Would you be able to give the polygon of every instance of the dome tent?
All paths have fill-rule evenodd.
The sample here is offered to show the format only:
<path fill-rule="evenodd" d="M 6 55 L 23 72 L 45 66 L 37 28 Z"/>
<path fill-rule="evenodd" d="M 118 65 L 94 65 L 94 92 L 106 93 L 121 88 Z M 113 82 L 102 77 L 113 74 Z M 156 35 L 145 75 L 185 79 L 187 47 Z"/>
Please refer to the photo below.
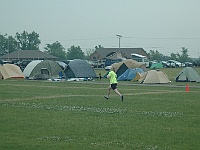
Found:
<path fill-rule="evenodd" d="M 155 63 L 151 65 L 150 69 L 159 69 L 163 68 L 163 65 L 160 61 L 159 63 Z"/>
<path fill-rule="evenodd" d="M 25 78 L 21 70 L 17 65 L 11 64 L 2 64 L 4 65 L 0 65 L 0 79 L 4 79 L 15 78 Z"/>
<path fill-rule="evenodd" d="M 60 72 L 63 72 L 63 69 L 58 65 L 59 64 L 55 62 L 50 60 L 46 60 L 39 62 L 40 61 L 35 62 L 35 64 L 32 63 L 32 64 L 26 66 L 26 68 L 24 70 L 24 74 L 28 75 L 29 73 L 28 79 L 51 79 L 60 78 L 59 76 Z M 29 71 L 27 74 L 26 70 L 30 70 Z"/>
<path fill-rule="evenodd" d="M 168 77 L 163 71 L 159 70 L 152 70 L 145 72 L 141 74 L 141 76 L 139 80 L 140 83 L 152 84 L 163 83 L 169 83 L 170 81 L 168 78 Z"/>
<path fill-rule="evenodd" d="M 32 71 L 36 65 L 43 61 L 44 60 L 33 60 L 35 61 L 31 61 L 25 68 L 23 72 L 23 73 L 26 78 L 30 78 L 29 77 Z"/>
<path fill-rule="evenodd" d="M 144 72 L 141 68 L 136 68 L 134 69 L 127 69 L 122 75 L 117 78 L 118 81 L 129 81 L 135 78 L 137 74 L 137 72 L 141 73 L 145 73 Z"/>
<path fill-rule="evenodd" d="M 81 60 L 77 59 L 77 60 L 70 61 L 68 65 L 64 71 L 66 78 L 95 78 L 96 76 L 96 74 L 89 63 L 88 64 L 85 60 Z"/>
<path fill-rule="evenodd" d="M 177 81 L 175 82 L 200 82 L 200 76 L 198 72 L 194 69 L 191 67 L 187 67 L 183 69 L 182 70 L 178 75 L 175 80 Z"/>
<path fill-rule="evenodd" d="M 118 77 L 124 73 L 127 69 L 132 68 L 132 69 L 135 68 L 142 68 L 143 71 L 147 71 L 146 66 L 143 64 L 134 60 L 130 59 L 125 59 L 127 60 L 123 60 L 122 62 L 112 64 L 112 65 L 115 69 L 115 71 Z"/>

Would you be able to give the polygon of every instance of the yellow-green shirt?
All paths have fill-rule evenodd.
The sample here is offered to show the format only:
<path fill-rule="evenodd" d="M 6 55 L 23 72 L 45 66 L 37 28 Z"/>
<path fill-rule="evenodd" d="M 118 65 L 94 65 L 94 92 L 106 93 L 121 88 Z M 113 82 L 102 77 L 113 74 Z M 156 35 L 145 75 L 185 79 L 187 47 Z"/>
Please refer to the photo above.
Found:
<path fill-rule="evenodd" d="M 117 83 L 117 76 L 115 72 L 114 71 L 110 71 L 108 75 L 106 75 L 110 77 L 110 84 Z"/>

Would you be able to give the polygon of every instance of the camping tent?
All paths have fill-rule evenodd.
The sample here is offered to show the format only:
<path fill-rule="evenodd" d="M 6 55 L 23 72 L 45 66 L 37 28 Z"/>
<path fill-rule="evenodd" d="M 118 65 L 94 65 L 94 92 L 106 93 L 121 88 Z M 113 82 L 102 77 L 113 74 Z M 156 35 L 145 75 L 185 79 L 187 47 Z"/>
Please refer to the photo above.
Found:
<path fill-rule="evenodd" d="M 29 78 L 30 75 L 35 66 L 41 62 L 43 61 L 41 60 L 33 60 L 35 61 L 31 61 L 25 68 L 23 72 L 24 76 L 27 78 Z"/>
<path fill-rule="evenodd" d="M 140 83 L 168 83 L 170 82 L 167 75 L 163 72 L 159 70 L 151 70 L 146 72 L 142 74 L 141 73 L 141 78 L 139 80 Z"/>
<path fill-rule="evenodd" d="M 159 69 L 163 68 L 163 66 L 162 62 L 158 62 L 160 63 L 153 63 L 150 68 L 151 69 Z"/>
<path fill-rule="evenodd" d="M 115 69 L 115 71 L 118 77 L 124 73 L 127 69 L 132 68 L 132 69 L 135 68 L 142 68 L 143 71 L 147 71 L 146 66 L 143 64 L 134 60 L 130 59 L 125 59 L 127 60 L 123 60 L 122 62 L 112 64 L 112 65 Z"/>
<path fill-rule="evenodd" d="M 96 76 L 96 74 L 89 63 L 88 63 L 84 60 L 72 60 L 74 61 L 70 61 L 67 67 L 64 71 L 66 78 L 95 78 Z"/>
<path fill-rule="evenodd" d="M 28 74 L 29 75 L 28 78 L 31 79 L 51 79 L 60 78 L 59 74 L 61 73 L 59 72 L 63 72 L 63 69 L 58 65 L 59 64 L 55 62 L 50 60 L 46 60 L 42 61 L 37 61 L 33 63 L 34 62 L 29 63 L 24 70 L 24 74 L 26 74 L 26 78 Z"/>
<path fill-rule="evenodd" d="M 145 73 L 144 72 L 142 73 L 136 72 L 136 76 L 130 81 L 139 81 L 140 77 L 141 79 L 141 74 Z"/>
<path fill-rule="evenodd" d="M 17 65 L 11 64 L 2 64 L 4 65 L 0 65 L 0 79 L 17 78 L 25 78 L 21 70 Z"/>
<path fill-rule="evenodd" d="M 67 66 L 67 64 L 62 61 L 54 61 L 59 64 L 60 68 L 61 67 L 64 71 Z"/>
<path fill-rule="evenodd" d="M 134 69 L 127 69 L 122 75 L 117 78 L 117 80 L 122 81 L 120 80 L 125 81 L 129 81 L 136 77 L 137 73 L 137 72 L 141 73 L 145 72 L 140 68 L 136 68 Z"/>
<path fill-rule="evenodd" d="M 190 67 L 185 67 L 187 68 L 182 69 L 182 71 L 180 72 L 176 78 L 176 82 L 200 82 L 200 76 L 198 72 L 194 69 Z"/>

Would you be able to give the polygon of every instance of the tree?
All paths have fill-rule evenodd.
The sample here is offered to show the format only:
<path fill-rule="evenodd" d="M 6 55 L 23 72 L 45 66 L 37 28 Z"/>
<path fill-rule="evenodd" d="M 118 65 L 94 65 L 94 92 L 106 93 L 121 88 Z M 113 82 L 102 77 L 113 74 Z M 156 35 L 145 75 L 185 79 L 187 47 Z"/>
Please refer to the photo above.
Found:
<path fill-rule="evenodd" d="M 99 49 L 100 48 L 105 48 L 103 46 L 99 45 L 97 46 L 95 46 L 95 50 Z"/>
<path fill-rule="evenodd" d="M 46 44 L 46 48 L 45 46 L 44 48 L 47 53 L 60 58 L 61 60 L 65 60 L 66 59 L 66 55 L 65 48 L 57 41 L 52 44 Z"/>
<path fill-rule="evenodd" d="M 17 32 L 16 35 L 17 40 L 19 44 L 19 49 L 24 50 L 39 50 L 39 46 L 41 43 L 41 41 L 39 39 L 39 34 L 37 34 L 37 33 L 33 31 L 32 33 L 28 33 L 27 31 L 23 31 L 23 33 L 21 33 L 21 34 Z"/>
<path fill-rule="evenodd" d="M 85 57 L 88 61 L 90 59 L 90 55 L 93 53 L 94 53 L 95 50 L 93 49 L 87 49 L 86 52 Z"/>
<path fill-rule="evenodd" d="M 177 60 L 177 54 L 171 53 L 170 58 L 170 59 L 175 60 Z"/>
<path fill-rule="evenodd" d="M 8 36 L 7 34 L 4 35 L 0 34 L 0 56 L 2 56 L 8 53 L 10 53 L 17 50 L 17 42 L 12 36 Z"/>
<path fill-rule="evenodd" d="M 67 55 L 67 59 L 73 59 L 71 60 L 76 59 L 85 59 L 85 57 L 84 53 L 81 49 L 80 46 L 76 47 L 74 45 L 72 46 L 68 49 Z"/>
<path fill-rule="evenodd" d="M 178 58 L 181 63 L 189 61 L 189 57 L 187 48 L 183 47 L 182 48 L 182 54 L 177 53 L 179 54 L 177 54 Z"/>
<path fill-rule="evenodd" d="M 150 60 L 162 60 L 163 56 L 164 58 L 163 54 L 160 53 L 156 50 L 149 50 L 151 51 L 147 54 L 150 56 Z"/>

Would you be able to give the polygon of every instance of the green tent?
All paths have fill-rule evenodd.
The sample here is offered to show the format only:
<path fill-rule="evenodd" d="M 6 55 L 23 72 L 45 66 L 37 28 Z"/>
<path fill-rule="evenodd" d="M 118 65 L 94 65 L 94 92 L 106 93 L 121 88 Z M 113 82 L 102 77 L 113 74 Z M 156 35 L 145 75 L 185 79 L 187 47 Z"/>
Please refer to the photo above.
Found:
<path fill-rule="evenodd" d="M 160 61 L 159 63 L 155 63 L 151 65 L 150 69 L 159 69 L 163 68 L 163 65 Z"/>

